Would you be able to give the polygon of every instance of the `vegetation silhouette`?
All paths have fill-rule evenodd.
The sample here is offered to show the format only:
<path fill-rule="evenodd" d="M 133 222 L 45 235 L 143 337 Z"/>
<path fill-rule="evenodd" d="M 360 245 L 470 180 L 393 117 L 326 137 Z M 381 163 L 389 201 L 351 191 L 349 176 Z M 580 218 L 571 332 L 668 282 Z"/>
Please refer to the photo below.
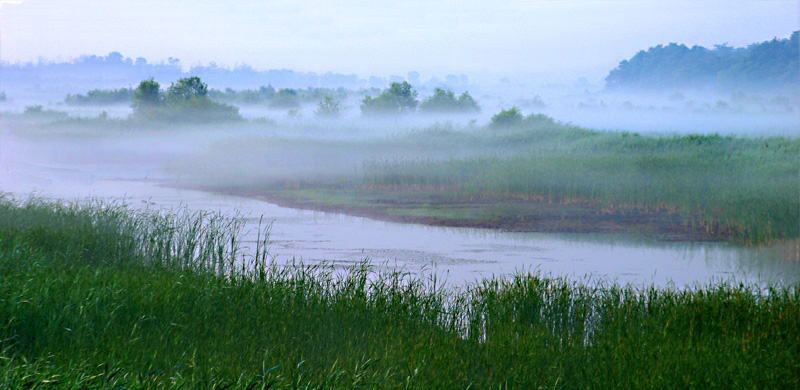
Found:
<path fill-rule="evenodd" d="M 709 87 L 720 90 L 757 89 L 795 89 L 800 79 L 800 43 L 797 30 L 787 39 L 776 39 L 754 44 L 741 48 L 734 48 L 726 44 L 716 45 L 713 50 L 698 46 L 688 47 L 682 44 L 671 43 L 665 46 L 659 45 L 639 52 L 630 59 L 622 61 L 606 78 L 606 88 L 611 89 L 647 89 L 688 88 L 692 89 Z"/>
<path fill-rule="evenodd" d="M 438 112 L 442 113 L 451 112 L 480 112 L 480 107 L 467 90 L 457 98 L 452 90 L 447 90 L 440 88 L 435 88 L 433 95 L 424 100 L 420 105 L 420 111 L 427 112 Z"/>
<path fill-rule="evenodd" d="M 200 78 L 195 76 L 181 79 L 172 83 L 166 91 L 162 91 L 159 83 L 152 78 L 141 82 L 134 91 L 132 105 L 134 119 L 150 121 L 208 122 L 215 122 L 236 121 L 242 119 L 237 107 L 213 101 L 208 96 L 208 87 Z"/>
<path fill-rule="evenodd" d="M 417 99 L 418 93 L 407 81 L 400 83 L 394 82 L 386 89 L 381 92 L 381 94 L 374 98 L 369 95 L 365 96 L 360 107 L 363 115 L 393 115 L 404 114 L 414 112 L 419 104 Z"/>

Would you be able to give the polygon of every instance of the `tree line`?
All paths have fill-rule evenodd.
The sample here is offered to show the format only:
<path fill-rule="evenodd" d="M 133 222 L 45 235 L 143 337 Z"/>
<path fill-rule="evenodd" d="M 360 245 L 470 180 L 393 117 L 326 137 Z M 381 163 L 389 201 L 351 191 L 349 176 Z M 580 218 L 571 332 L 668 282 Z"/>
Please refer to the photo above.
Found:
<path fill-rule="evenodd" d="M 745 89 L 796 89 L 800 78 L 800 44 L 797 30 L 789 38 L 772 40 L 753 44 L 746 47 L 736 48 L 723 44 L 710 49 L 699 46 L 687 47 L 686 45 L 673 43 L 651 47 L 646 51 L 640 51 L 630 59 L 622 61 L 606 78 L 606 88 L 611 89 L 660 89 L 709 88 L 727 91 Z"/>

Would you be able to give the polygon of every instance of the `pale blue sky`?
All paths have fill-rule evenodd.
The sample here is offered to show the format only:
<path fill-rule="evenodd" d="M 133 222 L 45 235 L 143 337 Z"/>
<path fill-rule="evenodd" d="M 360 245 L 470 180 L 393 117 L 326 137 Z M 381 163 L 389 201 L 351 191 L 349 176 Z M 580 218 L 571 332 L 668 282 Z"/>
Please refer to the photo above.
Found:
<path fill-rule="evenodd" d="M 0 0 L 0 57 L 5 62 L 28 61 L 43 58 L 68 59 L 84 54 L 104 54 L 116 50 L 129 57 L 141 56 L 158 61 L 173 55 L 189 66 L 213 61 L 230 67 L 244 62 L 260 69 L 282 68 L 321 72 L 330 71 L 377 75 L 404 74 L 413 69 L 426 75 L 452 73 L 507 75 L 522 75 L 549 72 L 603 74 L 639 50 L 660 43 L 676 42 L 709 46 L 723 41 L 736 46 L 788 35 L 798 28 L 798 1 L 693 0 L 689 1 L 601 0 L 390 1 L 372 0 L 317 1 L 303 0 L 287 1 L 251 0 L 229 1 L 191 0 Z"/>

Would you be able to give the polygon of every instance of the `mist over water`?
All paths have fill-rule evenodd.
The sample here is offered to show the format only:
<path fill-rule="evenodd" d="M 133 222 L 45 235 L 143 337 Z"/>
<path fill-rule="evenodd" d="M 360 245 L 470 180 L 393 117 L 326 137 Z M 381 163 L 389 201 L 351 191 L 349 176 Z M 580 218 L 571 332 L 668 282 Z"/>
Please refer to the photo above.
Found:
<path fill-rule="evenodd" d="M 327 73 L 197 65 L 187 69 L 176 58 L 157 64 L 112 53 L 105 57 L 85 56 L 73 62 L 0 65 L 15 77 L 2 85 L 0 115 L 0 190 L 20 196 L 33 192 L 62 199 L 92 196 L 127 197 L 148 207 L 180 207 L 243 212 L 275 221 L 274 242 L 283 262 L 298 258 L 352 262 L 365 258 L 412 267 L 437 266 L 461 283 L 476 277 L 528 268 L 577 277 L 606 276 L 623 282 L 669 284 L 703 283 L 730 276 L 757 282 L 797 282 L 799 273 L 796 236 L 777 240 L 777 246 L 750 247 L 712 241 L 714 229 L 758 230 L 733 211 L 735 222 L 719 222 L 718 216 L 674 222 L 696 210 L 715 210 L 703 193 L 730 189 L 731 199 L 769 184 L 769 174 L 785 182 L 786 168 L 779 162 L 764 162 L 763 172 L 748 172 L 747 152 L 763 162 L 795 147 L 800 127 L 800 89 L 780 81 L 793 75 L 764 76 L 759 68 L 747 68 L 750 54 L 768 50 L 790 53 L 778 65 L 790 68 L 797 32 L 790 37 L 737 48 L 719 44 L 713 49 L 675 45 L 656 46 L 620 63 L 605 80 L 584 77 L 502 76 L 488 71 L 475 74 L 441 74 L 422 79 L 416 71 L 384 77 L 331 72 Z M 280 193 L 299 203 L 332 202 L 349 212 L 380 204 L 396 218 L 419 222 L 426 218 L 467 221 L 488 215 L 500 221 L 553 220 L 557 230 L 584 232 L 555 234 L 510 232 L 500 229 L 436 228 L 288 209 L 264 202 L 266 194 Z M 619 220 L 635 220 L 641 208 L 651 210 L 668 228 L 657 234 L 619 234 L 616 220 L 601 222 L 594 230 L 611 229 L 615 234 L 599 233 L 570 220 L 569 207 L 590 200 L 624 199 Z M 560 219 L 549 214 L 522 215 L 535 202 L 562 207 Z M 765 206 L 760 214 L 778 215 L 797 206 L 792 202 Z M 654 66 L 648 55 L 668 59 L 696 56 L 668 67 Z M 704 62 L 707 56 L 724 65 L 710 73 L 690 61 Z M 707 224 L 705 233 L 689 238 L 683 235 L 692 223 Z M 768 224 L 766 237 L 752 232 L 756 240 L 783 236 Z M 613 214 L 604 203 L 588 217 Z M 247 194 L 251 199 L 187 190 Z M 505 204 L 481 204 L 506 195 Z M 692 187 L 693 183 L 724 185 L 720 187 Z M 754 187 L 736 187 L 746 177 Z M 647 150 L 662 142 L 664 150 Z M 777 192 L 792 191 L 788 184 Z"/>
<path fill-rule="evenodd" d="M 796 2 L 735 0 L 624 1 L 614 0 L 528 1 L 186 1 L 0 0 L 0 388 L 383 388 L 390 389 L 523 388 L 797 388 L 800 315 L 800 35 Z"/>
<path fill-rule="evenodd" d="M 666 242 L 618 235 L 515 233 L 484 229 L 442 228 L 382 222 L 336 214 L 287 209 L 256 200 L 161 187 L 158 183 L 219 186 L 257 183 L 265 178 L 272 180 L 357 174 L 365 161 L 443 159 L 513 153 L 509 150 L 465 145 L 449 149 L 425 145 L 431 134 L 482 134 L 474 121 L 488 121 L 495 109 L 485 104 L 481 113 L 430 117 L 422 114 L 381 119 L 365 118 L 353 113 L 336 120 L 315 119 L 311 107 L 305 107 L 301 119 L 280 118 L 266 123 L 248 122 L 219 125 L 208 124 L 188 125 L 168 124 L 122 131 L 98 127 L 85 134 L 78 123 L 61 126 L 37 125 L 15 117 L 13 121 L 4 121 L 0 141 L 0 186 L 17 197 L 33 193 L 58 199 L 97 197 L 104 199 L 125 199 L 136 207 L 165 208 L 185 207 L 229 213 L 241 212 L 248 216 L 251 235 L 260 216 L 273 223 L 271 251 L 281 263 L 299 259 L 308 262 L 332 261 L 348 264 L 366 259 L 419 271 L 430 266 L 453 284 L 468 283 L 485 276 L 509 274 L 525 268 L 584 280 L 600 277 L 626 283 L 682 286 L 730 278 L 759 283 L 794 283 L 800 278 L 792 242 L 776 247 L 749 248 L 727 243 Z M 671 115 L 636 109 L 593 108 L 565 110 L 563 114 L 598 124 L 605 120 L 617 130 L 636 129 L 640 132 L 692 133 L 689 126 L 667 131 L 663 119 Z M 708 113 L 718 118 L 748 117 L 766 129 L 726 133 L 723 125 L 714 130 L 695 122 L 708 133 L 736 134 L 747 137 L 781 134 L 780 126 L 771 127 L 767 117 L 787 126 L 797 118 L 754 114 Z M 259 118 L 282 113 L 260 107 L 243 107 L 244 117 Z M 90 116 L 109 107 L 74 109 L 69 115 Z M 554 103 L 545 110 L 557 117 L 558 105 Z M 628 95 L 603 101 L 608 105 Z M 118 107 L 120 117 L 127 115 L 124 107 Z M 627 113 L 623 118 L 613 113 Z"/>

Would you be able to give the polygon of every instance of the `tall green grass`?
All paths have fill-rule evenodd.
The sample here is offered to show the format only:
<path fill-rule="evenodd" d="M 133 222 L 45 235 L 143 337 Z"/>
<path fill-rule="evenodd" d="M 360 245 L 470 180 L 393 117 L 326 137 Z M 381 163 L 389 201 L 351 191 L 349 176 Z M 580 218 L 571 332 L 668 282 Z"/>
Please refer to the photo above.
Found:
<path fill-rule="evenodd" d="M 589 202 L 597 204 L 597 213 L 639 214 L 664 213 L 680 214 L 687 226 L 694 230 L 750 244 L 800 237 L 800 140 L 785 138 L 750 139 L 714 136 L 645 137 L 627 134 L 603 134 L 572 129 L 556 132 L 547 130 L 514 132 L 498 136 L 495 142 L 507 141 L 531 145 L 529 151 L 512 155 L 453 158 L 443 160 L 372 160 L 364 164 L 359 188 L 405 190 L 404 197 L 413 191 L 446 193 L 455 203 L 485 199 L 499 200 L 506 199 L 553 203 Z"/>
<path fill-rule="evenodd" d="M 440 280 L 363 263 L 342 269 L 331 265 L 274 264 L 264 250 L 265 239 L 246 252 L 239 241 L 240 220 L 201 213 L 156 214 L 136 211 L 119 204 L 71 204 L 0 200 L 0 388 L 270 388 L 274 389 L 403 388 L 423 389 L 548 388 L 794 388 L 800 385 L 800 289 L 796 286 L 763 287 L 724 282 L 715 285 L 665 289 L 625 286 L 602 281 L 588 284 L 526 272 L 509 277 L 483 280 L 462 288 L 443 288 Z"/>
<path fill-rule="evenodd" d="M 301 197 L 301 191 L 316 192 L 325 204 L 367 205 L 379 210 L 387 204 L 403 206 L 421 204 L 443 210 L 452 205 L 487 204 L 501 206 L 519 203 L 535 211 L 536 206 L 583 204 L 588 214 L 634 216 L 645 222 L 650 218 L 656 226 L 661 219 L 683 221 L 689 233 L 698 232 L 697 237 L 723 239 L 746 244 L 757 244 L 800 238 L 800 141 L 795 137 L 742 137 L 711 135 L 639 135 L 634 133 L 594 131 L 556 122 L 545 116 L 533 116 L 516 127 L 500 129 L 439 125 L 390 137 L 356 140 L 351 139 L 327 140 L 304 138 L 247 137 L 219 142 L 209 151 L 171 166 L 190 184 L 238 190 L 250 194 L 288 191 L 288 197 Z M 464 215 L 468 218 L 516 217 L 511 212 L 506 215 Z M 537 218 L 536 212 L 521 217 Z"/>

